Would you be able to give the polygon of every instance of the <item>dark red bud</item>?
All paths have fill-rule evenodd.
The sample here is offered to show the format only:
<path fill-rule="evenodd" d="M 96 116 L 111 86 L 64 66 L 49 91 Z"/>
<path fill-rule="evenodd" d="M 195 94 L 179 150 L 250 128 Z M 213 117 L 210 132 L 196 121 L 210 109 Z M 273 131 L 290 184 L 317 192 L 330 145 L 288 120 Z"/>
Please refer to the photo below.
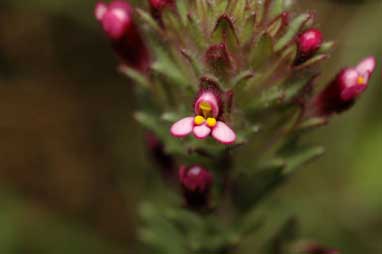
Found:
<path fill-rule="evenodd" d="M 127 2 L 120 0 L 114 0 L 110 4 L 100 3 L 97 4 L 95 10 L 95 16 L 102 26 L 105 32 L 111 41 L 113 48 L 123 64 L 125 64 L 142 72 L 148 69 L 150 63 L 149 54 L 146 46 L 141 35 L 133 21 L 133 10 Z"/>
<path fill-rule="evenodd" d="M 204 207 L 208 204 L 210 191 L 213 181 L 213 177 L 209 171 L 198 165 L 195 165 L 188 168 L 182 165 L 179 170 L 179 180 L 181 184 L 186 201 L 189 206 L 197 208 Z"/>

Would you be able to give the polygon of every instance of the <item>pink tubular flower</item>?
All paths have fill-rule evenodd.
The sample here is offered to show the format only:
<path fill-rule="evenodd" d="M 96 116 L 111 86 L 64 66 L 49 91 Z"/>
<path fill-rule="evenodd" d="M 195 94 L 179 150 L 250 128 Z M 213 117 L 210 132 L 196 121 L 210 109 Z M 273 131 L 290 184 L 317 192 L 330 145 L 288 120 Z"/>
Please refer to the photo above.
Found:
<path fill-rule="evenodd" d="M 209 195 L 210 190 L 213 182 L 213 177 L 209 171 L 202 167 L 197 165 L 195 165 L 188 168 L 182 165 L 179 169 L 179 178 L 187 204 L 194 207 L 200 207 L 204 206 L 208 203 Z"/>
<path fill-rule="evenodd" d="M 234 131 L 220 119 L 222 114 L 223 108 L 221 96 L 221 92 L 218 88 L 210 86 L 206 88 L 201 88 L 195 101 L 194 106 L 194 116 L 187 117 L 180 120 L 173 124 L 170 130 L 171 134 L 175 137 L 181 138 L 186 136 L 193 132 L 193 135 L 198 139 L 205 139 L 211 134 L 218 142 L 225 144 L 230 144 L 234 143 L 236 139 L 236 135 Z"/>
<path fill-rule="evenodd" d="M 339 113 L 351 107 L 355 102 L 358 97 L 366 90 L 368 86 L 368 82 L 374 70 L 376 65 L 376 61 L 374 57 L 368 57 L 359 63 L 356 67 L 346 68 L 341 71 L 337 76 L 316 98 L 315 105 L 320 115 L 329 115 L 333 113 Z"/>
<path fill-rule="evenodd" d="M 97 3 L 95 9 L 95 16 L 102 26 L 103 29 L 109 38 L 116 53 L 123 63 L 142 72 L 147 70 L 150 61 L 148 51 L 142 38 L 136 26 L 133 21 L 133 9 L 127 2 L 120 0 L 114 0 L 109 4 L 101 3 Z"/>

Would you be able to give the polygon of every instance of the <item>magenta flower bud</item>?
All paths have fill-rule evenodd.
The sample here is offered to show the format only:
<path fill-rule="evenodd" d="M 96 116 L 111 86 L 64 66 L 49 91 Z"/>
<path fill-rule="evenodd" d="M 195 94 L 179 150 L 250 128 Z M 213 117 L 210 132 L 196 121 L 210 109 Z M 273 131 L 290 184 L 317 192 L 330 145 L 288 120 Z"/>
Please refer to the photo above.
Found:
<path fill-rule="evenodd" d="M 110 4 L 100 3 L 96 4 L 95 11 L 95 16 L 102 26 L 104 31 L 111 41 L 115 51 L 122 63 L 143 72 L 148 68 L 150 62 L 149 58 L 149 54 L 145 44 L 136 26 L 133 21 L 133 9 L 127 2 L 120 0 L 114 0 Z"/>
<path fill-rule="evenodd" d="M 179 170 L 179 178 L 187 204 L 192 207 L 203 207 L 207 205 L 209 200 L 209 195 L 210 191 L 213 181 L 213 177 L 209 171 L 198 165 L 195 165 L 188 168 L 182 165 Z"/>
<path fill-rule="evenodd" d="M 104 30 L 110 38 L 118 40 L 124 36 L 125 32 L 127 32 L 132 24 L 132 10 L 131 6 L 127 3 L 122 1 L 114 1 L 108 6 L 103 3 L 96 4 L 95 14 L 97 19 L 101 24 Z"/>
<path fill-rule="evenodd" d="M 319 115 L 329 115 L 333 113 L 339 113 L 344 111 L 351 107 L 362 93 L 367 89 L 369 80 L 376 66 L 376 61 L 374 57 L 369 57 L 361 61 L 356 67 L 344 68 L 337 76 L 317 97 L 315 102 L 315 106 Z"/>
<path fill-rule="evenodd" d="M 297 41 L 298 47 L 299 52 L 304 55 L 311 55 L 315 53 L 321 46 L 323 41 L 323 36 L 320 30 L 316 29 L 309 29 L 300 34 Z"/>
<path fill-rule="evenodd" d="M 323 36 L 320 30 L 312 28 L 312 29 L 307 30 L 300 34 L 297 39 L 297 43 L 298 51 L 296 59 L 295 64 L 299 64 L 304 62 L 315 54 L 320 48 L 323 42 Z"/>
<path fill-rule="evenodd" d="M 170 132 L 174 137 L 181 138 L 193 133 L 194 137 L 198 139 L 204 139 L 211 135 L 214 139 L 223 144 L 233 144 L 236 140 L 236 134 L 223 120 L 221 116 L 224 108 L 222 100 L 222 93 L 218 87 L 210 85 L 210 86 L 201 88 L 194 102 L 193 108 L 195 112 L 193 116 L 186 117 L 178 121 L 172 125 Z"/>

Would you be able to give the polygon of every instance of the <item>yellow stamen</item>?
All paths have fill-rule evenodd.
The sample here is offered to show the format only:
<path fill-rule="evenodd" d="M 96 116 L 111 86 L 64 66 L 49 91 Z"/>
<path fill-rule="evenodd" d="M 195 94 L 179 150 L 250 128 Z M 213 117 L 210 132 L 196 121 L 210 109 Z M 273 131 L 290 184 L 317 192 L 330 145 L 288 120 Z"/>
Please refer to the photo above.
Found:
<path fill-rule="evenodd" d="M 212 110 L 212 109 L 211 105 L 207 102 L 201 102 L 199 106 L 200 109 L 205 117 L 207 117 L 210 113 Z"/>
<path fill-rule="evenodd" d="M 214 118 L 208 118 L 207 121 L 207 125 L 210 127 L 215 127 L 217 123 L 216 119 Z"/>
<path fill-rule="evenodd" d="M 363 76 L 359 76 L 357 80 L 357 82 L 360 86 L 361 85 L 365 84 L 365 78 Z"/>
<path fill-rule="evenodd" d="M 194 118 L 194 122 L 196 125 L 200 125 L 204 123 L 205 122 L 205 118 L 202 116 L 199 115 Z"/>

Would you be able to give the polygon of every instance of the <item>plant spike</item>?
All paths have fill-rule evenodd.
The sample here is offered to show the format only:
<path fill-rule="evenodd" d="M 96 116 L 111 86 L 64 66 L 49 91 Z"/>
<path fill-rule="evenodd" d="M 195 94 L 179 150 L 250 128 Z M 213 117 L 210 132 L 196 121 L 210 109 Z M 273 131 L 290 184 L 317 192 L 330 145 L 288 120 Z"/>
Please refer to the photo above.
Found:
<path fill-rule="evenodd" d="M 334 43 L 325 41 L 312 13 L 298 13 L 285 8 L 290 6 L 289 1 L 279 0 L 148 0 L 147 9 L 135 7 L 123 0 L 113 0 L 109 4 L 101 3 L 96 5 L 95 15 L 121 61 L 119 70 L 128 76 L 135 86 L 140 108 L 134 117 L 145 129 L 149 154 L 164 176 L 166 185 L 153 189 L 152 197 L 141 208 L 141 216 L 145 224 L 140 232 L 141 239 L 156 250 L 152 253 L 234 253 L 248 232 L 252 232 L 264 217 L 256 215 L 257 205 L 299 168 L 324 153 L 324 148 L 303 143 L 300 138 L 310 130 L 326 125 L 331 117 L 350 108 L 366 90 L 376 65 L 375 57 L 367 58 L 354 67 L 344 69 L 321 91 L 317 89 L 320 74 L 319 63 L 327 60 Z M 295 231 L 294 223 L 287 223 L 273 238 L 273 251 L 287 250 L 295 240 Z M 309 245 L 303 247 L 306 253 L 337 253 L 318 245 Z M 293 228 L 293 238 L 287 235 Z"/>

